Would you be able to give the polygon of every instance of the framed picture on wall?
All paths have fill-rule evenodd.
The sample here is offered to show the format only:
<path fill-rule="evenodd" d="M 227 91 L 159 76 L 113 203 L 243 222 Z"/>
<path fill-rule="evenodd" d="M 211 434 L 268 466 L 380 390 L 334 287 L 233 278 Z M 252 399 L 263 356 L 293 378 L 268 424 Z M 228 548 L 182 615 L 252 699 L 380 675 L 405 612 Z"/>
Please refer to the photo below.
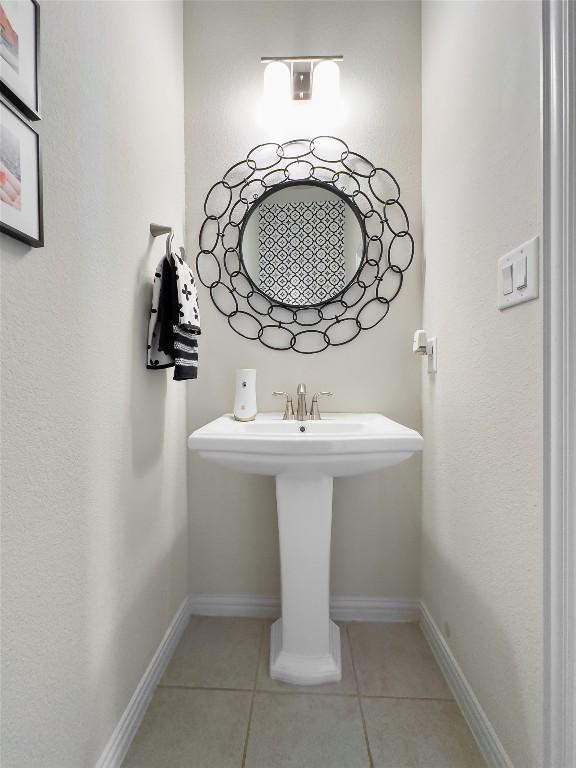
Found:
<path fill-rule="evenodd" d="M 40 106 L 38 74 L 39 64 L 39 34 L 40 14 L 38 0 L 0 0 L 0 93 L 17 107 L 30 120 L 40 120 Z"/>
<path fill-rule="evenodd" d="M 30 124 L 26 121 L 12 108 L 0 100 L 0 231 L 26 243 L 33 247 L 40 247 L 44 245 L 43 232 L 42 186 L 40 141 L 38 134 Z"/>

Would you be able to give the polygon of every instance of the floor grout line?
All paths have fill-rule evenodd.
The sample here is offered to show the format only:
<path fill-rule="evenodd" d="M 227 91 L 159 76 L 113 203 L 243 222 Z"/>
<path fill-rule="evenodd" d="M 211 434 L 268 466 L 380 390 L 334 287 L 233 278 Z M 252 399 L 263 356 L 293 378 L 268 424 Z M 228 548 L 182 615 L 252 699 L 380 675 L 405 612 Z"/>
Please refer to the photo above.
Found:
<path fill-rule="evenodd" d="M 260 638 L 260 642 L 253 685 L 249 712 L 247 728 L 241 764 L 241 768 L 245 768 L 247 755 L 248 745 L 252 720 L 258 678 L 260 666 L 264 645 L 265 632 L 267 631 L 267 627 L 265 623 L 261 629 Z"/>
<path fill-rule="evenodd" d="M 188 690 L 207 691 L 236 692 L 247 693 L 251 693 L 254 688 L 238 688 L 219 686 L 211 686 L 191 685 L 172 683 L 168 684 L 160 684 L 156 687 L 166 689 Z"/>
<path fill-rule="evenodd" d="M 328 691 L 306 690 L 306 686 L 301 686 L 293 690 L 256 688 L 255 692 L 259 694 L 284 695 L 297 695 L 331 697 L 361 698 L 370 700 L 375 699 L 410 701 L 455 702 L 455 698 L 395 695 L 350 693 L 342 691 Z M 157 688 L 208 691 L 236 692 L 249 693 L 253 692 L 253 688 L 238 688 L 207 686 L 197 686 L 196 685 L 172 684 L 160 684 Z"/>
<path fill-rule="evenodd" d="M 351 663 L 355 681 L 357 693 L 356 697 L 359 705 L 365 742 L 365 744 L 367 751 L 370 768 L 374 768 L 374 762 L 370 746 L 362 701 L 358 677 L 355 664 L 351 638 L 348 630 L 348 626 L 346 624 L 345 629 L 350 651 Z"/>
<path fill-rule="evenodd" d="M 438 697 L 413 696 L 391 695 L 365 694 L 360 694 L 360 698 L 367 700 L 376 700 L 380 699 L 389 700 L 412 701 L 448 702 L 456 703 L 454 698 Z"/>

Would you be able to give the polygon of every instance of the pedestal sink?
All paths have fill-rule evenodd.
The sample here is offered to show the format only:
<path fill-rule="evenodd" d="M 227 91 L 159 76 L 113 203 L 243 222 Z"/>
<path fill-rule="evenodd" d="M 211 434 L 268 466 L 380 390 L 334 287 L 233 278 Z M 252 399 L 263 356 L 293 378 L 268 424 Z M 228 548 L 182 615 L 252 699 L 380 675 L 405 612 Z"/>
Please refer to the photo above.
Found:
<path fill-rule="evenodd" d="M 231 414 L 224 415 L 192 433 L 188 439 L 189 448 L 198 451 L 201 457 L 238 471 L 275 476 L 280 547 L 282 616 L 272 625 L 270 672 L 272 678 L 295 684 L 315 684 L 341 680 L 341 661 L 339 627 L 329 619 L 329 574 L 333 478 L 370 472 L 399 463 L 422 449 L 423 439 L 418 433 L 379 414 L 327 413 L 318 421 L 284 421 L 280 413 L 263 413 L 252 422 L 237 422 Z"/>

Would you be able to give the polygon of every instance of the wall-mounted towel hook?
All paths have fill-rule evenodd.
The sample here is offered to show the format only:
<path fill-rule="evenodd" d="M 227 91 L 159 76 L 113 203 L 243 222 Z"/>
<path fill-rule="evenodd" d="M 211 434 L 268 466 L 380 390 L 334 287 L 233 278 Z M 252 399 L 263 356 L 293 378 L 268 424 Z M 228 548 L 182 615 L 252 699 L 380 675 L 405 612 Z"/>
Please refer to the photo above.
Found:
<path fill-rule="evenodd" d="M 165 234 L 167 235 L 166 246 L 166 253 L 170 255 L 172 248 L 172 242 L 174 234 L 172 227 L 166 225 L 162 225 L 155 223 L 150 223 L 150 232 L 153 237 L 157 237 Z"/>

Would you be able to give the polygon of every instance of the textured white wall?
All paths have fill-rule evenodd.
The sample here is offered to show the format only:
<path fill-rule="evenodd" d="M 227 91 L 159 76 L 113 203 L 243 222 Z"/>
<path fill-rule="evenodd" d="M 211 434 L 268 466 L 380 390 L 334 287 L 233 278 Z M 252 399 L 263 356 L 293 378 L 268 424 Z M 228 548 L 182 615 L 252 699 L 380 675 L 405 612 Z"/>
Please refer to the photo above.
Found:
<path fill-rule="evenodd" d="M 427 2 L 423 4 L 423 218 L 425 270 L 424 327 L 439 338 L 439 371 L 435 378 L 423 377 L 423 425 L 424 431 L 422 592 L 425 600 L 439 626 L 450 625 L 449 643 L 516 768 L 540 766 L 542 573 L 541 518 L 541 301 L 524 304 L 501 314 L 496 307 L 496 258 L 541 231 L 541 178 L 539 64 L 540 4 L 535 2 Z"/>
<path fill-rule="evenodd" d="M 352 344 L 310 356 L 271 351 L 234 333 L 211 303 L 207 289 L 200 287 L 203 328 L 198 381 L 188 384 L 190 431 L 232 408 L 234 369 L 252 366 L 258 370 L 259 410 L 278 410 L 279 402 L 270 395 L 273 388 L 294 391 L 298 381 L 306 381 L 310 391 L 329 389 L 336 393 L 329 406 L 335 410 L 379 411 L 418 430 L 420 426 L 420 363 L 411 354 L 411 336 L 420 321 L 420 9 L 418 3 L 326 2 L 188 2 L 184 16 L 187 204 L 188 252 L 196 250 L 205 194 L 227 169 L 260 142 L 329 133 L 342 136 L 354 150 L 391 169 L 398 178 L 417 242 L 417 257 L 387 318 L 374 330 L 362 333 Z M 190 565 L 192 591 L 230 593 L 277 593 L 279 585 L 274 479 L 234 473 L 189 455 Z M 336 481 L 331 591 L 338 594 L 417 596 L 418 588 L 420 481 L 417 457 L 383 473 Z M 342 77 L 343 113 L 337 117 L 311 114 L 310 105 L 295 104 L 291 115 L 278 120 L 259 109 L 263 76 L 260 56 L 310 53 L 343 54 Z"/>
<path fill-rule="evenodd" d="M 182 37 L 182 4 L 167 2 L 48 2 L 42 4 L 42 74 L 46 248 L 34 250 L 0 236 L 2 275 L 2 456 L 3 679 L 2 704 L 5 716 L 0 762 L 4 768 L 92 768 L 187 590 L 185 471 L 185 390 L 162 373 L 145 371 L 145 336 L 150 290 L 148 282 L 164 244 L 150 241 L 147 226 L 152 219 L 173 223 L 182 237 L 184 200 Z"/>

